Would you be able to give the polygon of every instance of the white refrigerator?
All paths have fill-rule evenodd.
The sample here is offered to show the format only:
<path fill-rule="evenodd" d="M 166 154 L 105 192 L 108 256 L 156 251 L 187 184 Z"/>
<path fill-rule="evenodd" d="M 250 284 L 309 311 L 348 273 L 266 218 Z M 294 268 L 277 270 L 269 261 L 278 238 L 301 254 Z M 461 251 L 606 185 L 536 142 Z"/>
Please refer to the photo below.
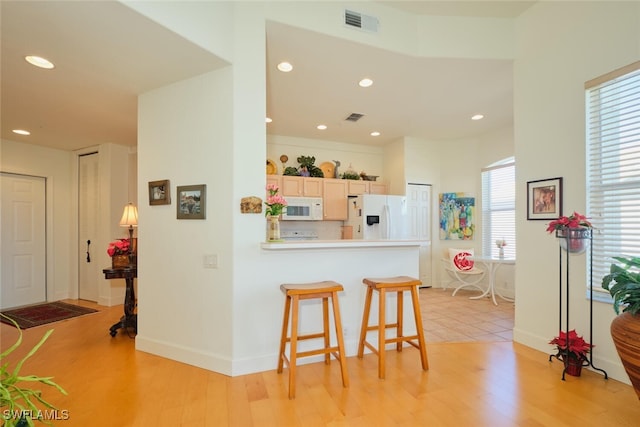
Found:
<path fill-rule="evenodd" d="M 360 195 L 348 198 L 348 219 L 345 225 L 352 226 L 353 239 L 376 240 L 382 240 L 386 239 L 397 240 L 409 239 L 409 221 L 406 197 L 394 195 Z"/>

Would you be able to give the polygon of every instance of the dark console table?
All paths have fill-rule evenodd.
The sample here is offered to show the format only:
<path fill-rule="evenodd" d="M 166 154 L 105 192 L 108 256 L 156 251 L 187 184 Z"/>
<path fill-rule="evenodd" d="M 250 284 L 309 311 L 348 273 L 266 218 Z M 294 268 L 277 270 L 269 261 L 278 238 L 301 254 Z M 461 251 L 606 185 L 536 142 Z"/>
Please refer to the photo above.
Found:
<path fill-rule="evenodd" d="M 129 266 L 131 267 L 102 269 L 106 279 L 125 279 L 126 285 L 126 290 L 124 304 L 124 316 L 121 317 L 120 321 L 111 326 L 110 330 L 110 334 L 113 338 L 117 334 L 117 330 L 121 328 L 124 330 L 131 327 L 136 334 L 137 332 L 137 314 L 135 314 L 136 300 L 134 286 L 134 280 L 137 276 L 137 266 Z"/>

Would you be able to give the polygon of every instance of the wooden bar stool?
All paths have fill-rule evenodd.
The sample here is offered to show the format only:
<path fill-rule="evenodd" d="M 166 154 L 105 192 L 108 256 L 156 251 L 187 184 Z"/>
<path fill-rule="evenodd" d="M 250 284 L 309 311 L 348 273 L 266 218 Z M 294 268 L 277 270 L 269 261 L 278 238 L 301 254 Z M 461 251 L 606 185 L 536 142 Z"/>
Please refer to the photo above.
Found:
<path fill-rule="evenodd" d="M 428 370 L 428 363 L 417 288 L 421 284 L 420 280 L 406 276 L 386 278 L 364 278 L 363 282 L 367 287 L 363 317 L 357 356 L 362 359 L 365 346 L 378 356 L 378 375 L 380 379 L 385 379 L 385 344 L 395 342 L 397 351 L 402 351 L 402 345 L 405 341 L 419 350 L 423 370 Z M 417 335 L 403 336 L 403 291 L 411 292 Z M 397 292 L 397 312 L 396 323 L 387 324 L 385 316 L 386 302 L 386 296 L 387 292 Z M 378 325 L 369 326 L 369 318 L 372 296 L 374 290 L 379 292 L 379 304 Z M 378 348 L 366 341 L 367 331 L 377 330 L 378 334 Z M 396 337 L 390 338 L 385 337 L 387 328 L 396 328 Z"/>
<path fill-rule="evenodd" d="M 286 297 L 277 372 L 282 373 L 284 361 L 289 368 L 289 398 L 293 399 L 295 395 L 295 382 L 296 362 L 298 358 L 321 354 L 325 354 L 325 364 L 330 363 L 330 354 L 340 361 L 343 387 L 349 387 L 346 365 L 346 359 L 337 292 L 343 291 L 343 286 L 333 281 L 318 282 L 301 284 L 284 284 L 279 287 Z M 322 298 L 323 322 L 323 332 L 304 335 L 298 335 L 299 300 Z M 298 352 L 298 340 L 324 338 L 324 347 L 320 349 Z M 337 341 L 337 346 L 330 347 L 330 338 L 328 302 L 331 297 Z M 287 341 L 290 345 L 289 358 L 284 354 Z M 291 312 L 291 333 L 288 337 L 289 319 Z"/>

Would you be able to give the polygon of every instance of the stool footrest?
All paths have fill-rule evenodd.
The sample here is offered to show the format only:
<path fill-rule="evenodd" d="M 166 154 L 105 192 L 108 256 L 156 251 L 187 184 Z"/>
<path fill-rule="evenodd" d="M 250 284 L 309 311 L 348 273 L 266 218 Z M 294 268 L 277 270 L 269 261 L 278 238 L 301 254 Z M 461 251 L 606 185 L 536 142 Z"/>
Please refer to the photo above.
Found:
<path fill-rule="evenodd" d="M 412 336 L 406 336 L 390 338 L 385 339 L 385 344 L 388 343 L 409 342 L 409 343 L 413 341 L 418 339 L 418 335 L 414 335 Z"/>
<path fill-rule="evenodd" d="M 297 338 L 298 341 L 302 340 L 313 339 L 324 338 L 324 336 L 325 336 L 323 332 L 318 332 L 320 333 L 315 333 L 303 335 L 299 335 Z M 290 342 L 291 341 L 291 337 L 287 337 L 285 341 Z"/>
<path fill-rule="evenodd" d="M 316 355 L 323 354 L 336 354 L 341 350 L 337 347 L 329 347 L 331 348 L 322 349 L 310 350 L 302 352 L 297 352 L 297 354 L 298 358 Z M 339 359 L 338 356 L 337 359 Z"/>
<path fill-rule="evenodd" d="M 397 328 L 399 324 L 395 323 L 393 324 L 388 324 L 384 325 L 385 329 Z M 369 326 L 365 329 L 368 331 L 377 331 L 378 329 L 378 325 L 374 325 L 376 326 Z"/>

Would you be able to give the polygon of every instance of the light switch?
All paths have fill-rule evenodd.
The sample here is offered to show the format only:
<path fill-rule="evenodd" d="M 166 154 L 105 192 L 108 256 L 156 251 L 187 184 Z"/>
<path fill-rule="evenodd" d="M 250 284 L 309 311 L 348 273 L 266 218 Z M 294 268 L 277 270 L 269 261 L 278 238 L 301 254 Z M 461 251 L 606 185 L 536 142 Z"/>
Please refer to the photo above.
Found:
<path fill-rule="evenodd" d="M 214 269 L 218 267 L 218 260 L 217 255 L 213 254 L 209 254 L 211 255 L 205 255 L 203 260 L 203 264 L 204 268 L 209 268 Z"/>

